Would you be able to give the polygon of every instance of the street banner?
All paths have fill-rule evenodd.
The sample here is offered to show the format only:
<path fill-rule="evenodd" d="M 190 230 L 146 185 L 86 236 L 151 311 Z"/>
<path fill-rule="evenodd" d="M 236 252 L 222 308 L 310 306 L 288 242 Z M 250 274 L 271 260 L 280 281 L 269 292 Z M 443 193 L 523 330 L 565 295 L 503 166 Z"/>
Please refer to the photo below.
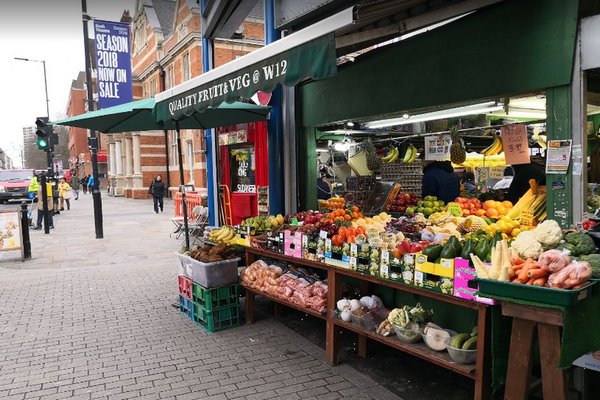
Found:
<path fill-rule="evenodd" d="M 129 24 L 98 20 L 94 20 L 94 28 L 95 50 L 98 90 L 98 106 L 100 109 L 118 105 L 132 101 L 131 63 L 129 29 Z"/>
<path fill-rule="evenodd" d="M 501 136 L 506 163 L 508 165 L 526 164 L 530 163 L 529 146 L 528 144 L 527 129 L 524 124 L 514 124 L 502 127 L 501 128 Z"/>

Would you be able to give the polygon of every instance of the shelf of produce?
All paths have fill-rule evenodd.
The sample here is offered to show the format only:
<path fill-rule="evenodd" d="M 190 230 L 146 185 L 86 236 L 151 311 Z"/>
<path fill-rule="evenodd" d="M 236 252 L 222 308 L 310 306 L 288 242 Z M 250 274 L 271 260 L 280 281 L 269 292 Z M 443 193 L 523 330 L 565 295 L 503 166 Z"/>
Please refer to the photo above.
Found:
<path fill-rule="evenodd" d="M 369 331 L 352 323 L 342 321 L 334 317 L 334 324 L 340 327 L 354 332 L 360 335 L 362 335 L 391 347 L 425 360 L 442 367 L 472 379 L 475 379 L 475 365 L 465 365 L 459 364 L 451 360 L 449 356 L 446 352 L 438 352 L 431 349 L 423 343 L 408 344 L 400 341 L 395 336 L 385 337 L 373 331 Z"/>
<path fill-rule="evenodd" d="M 286 262 L 292 264 L 305 266 L 322 270 L 328 270 L 332 267 L 320 262 L 314 261 L 293 257 L 287 256 L 283 254 L 255 248 L 247 248 L 247 254 L 252 254 L 273 259 Z"/>
<path fill-rule="evenodd" d="M 261 296 L 266 298 L 276 303 L 295 309 L 312 316 L 318 318 L 326 320 L 328 315 L 319 313 L 318 311 L 295 304 L 278 297 L 249 287 L 245 287 L 247 304 L 246 317 L 247 322 L 253 322 L 254 318 L 254 312 L 253 307 L 248 307 L 248 299 L 252 296 L 252 304 L 254 300 L 254 296 Z M 248 314 L 250 311 L 250 315 Z"/>
<path fill-rule="evenodd" d="M 338 274 L 347 276 L 372 283 L 386 286 L 414 294 L 435 299 L 447 303 L 455 304 L 464 307 L 476 310 L 478 310 L 483 304 L 472 301 L 456 297 L 409 285 L 364 274 L 360 272 L 348 269 L 332 266 L 329 268 L 334 268 Z"/>

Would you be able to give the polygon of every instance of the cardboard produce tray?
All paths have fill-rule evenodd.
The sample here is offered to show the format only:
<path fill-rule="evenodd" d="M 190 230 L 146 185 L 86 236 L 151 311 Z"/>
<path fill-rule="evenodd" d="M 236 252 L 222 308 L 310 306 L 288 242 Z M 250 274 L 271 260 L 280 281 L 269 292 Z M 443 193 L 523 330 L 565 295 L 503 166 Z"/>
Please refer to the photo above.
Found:
<path fill-rule="evenodd" d="M 540 303 L 558 306 L 569 306 L 584 300 L 592 295 L 592 290 L 595 282 L 591 282 L 579 289 L 562 289 L 543 287 L 493 280 L 477 278 L 479 286 L 479 295 L 486 297 L 500 297 L 506 299 L 514 299 L 518 301 L 522 301 Z"/>

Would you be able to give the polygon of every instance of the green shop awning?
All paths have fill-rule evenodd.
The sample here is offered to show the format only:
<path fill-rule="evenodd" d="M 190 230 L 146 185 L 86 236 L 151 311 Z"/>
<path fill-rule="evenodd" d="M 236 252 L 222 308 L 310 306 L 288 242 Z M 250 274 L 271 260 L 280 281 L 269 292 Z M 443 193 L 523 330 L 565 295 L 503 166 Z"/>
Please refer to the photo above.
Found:
<path fill-rule="evenodd" d="M 294 34 L 275 42 L 166 91 L 156 95 L 156 117 L 157 121 L 182 120 L 209 107 L 215 107 L 224 102 L 230 103 L 242 99 L 248 99 L 258 91 L 270 92 L 279 84 L 292 87 L 307 78 L 317 80 L 335 75 L 337 71 L 334 33 L 329 33 L 313 40 L 296 45 L 303 38 Z"/>
<path fill-rule="evenodd" d="M 55 125 L 63 125 L 84 128 L 106 133 L 116 133 L 134 131 L 169 130 L 175 130 L 176 126 L 172 120 L 157 122 L 154 115 L 155 105 L 154 97 L 94 111 L 52 122 Z M 190 117 L 179 122 L 179 129 L 205 129 L 240 123 L 265 120 L 271 107 L 235 102 L 231 104 L 224 103 L 216 107 L 210 107 L 202 112 L 196 112 Z"/>

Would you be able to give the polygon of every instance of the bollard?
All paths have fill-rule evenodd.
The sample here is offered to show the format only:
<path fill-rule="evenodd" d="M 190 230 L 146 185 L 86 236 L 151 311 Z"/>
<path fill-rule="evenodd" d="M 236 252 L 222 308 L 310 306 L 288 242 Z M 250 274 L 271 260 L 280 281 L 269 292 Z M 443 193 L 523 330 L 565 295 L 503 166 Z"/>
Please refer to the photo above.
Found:
<path fill-rule="evenodd" d="M 28 210 L 26 201 L 21 201 L 21 221 L 23 248 L 23 256 L 24 260 L 27 259 L 31 259 L 31 247 L 29 227 L 30 228 Z"/>

